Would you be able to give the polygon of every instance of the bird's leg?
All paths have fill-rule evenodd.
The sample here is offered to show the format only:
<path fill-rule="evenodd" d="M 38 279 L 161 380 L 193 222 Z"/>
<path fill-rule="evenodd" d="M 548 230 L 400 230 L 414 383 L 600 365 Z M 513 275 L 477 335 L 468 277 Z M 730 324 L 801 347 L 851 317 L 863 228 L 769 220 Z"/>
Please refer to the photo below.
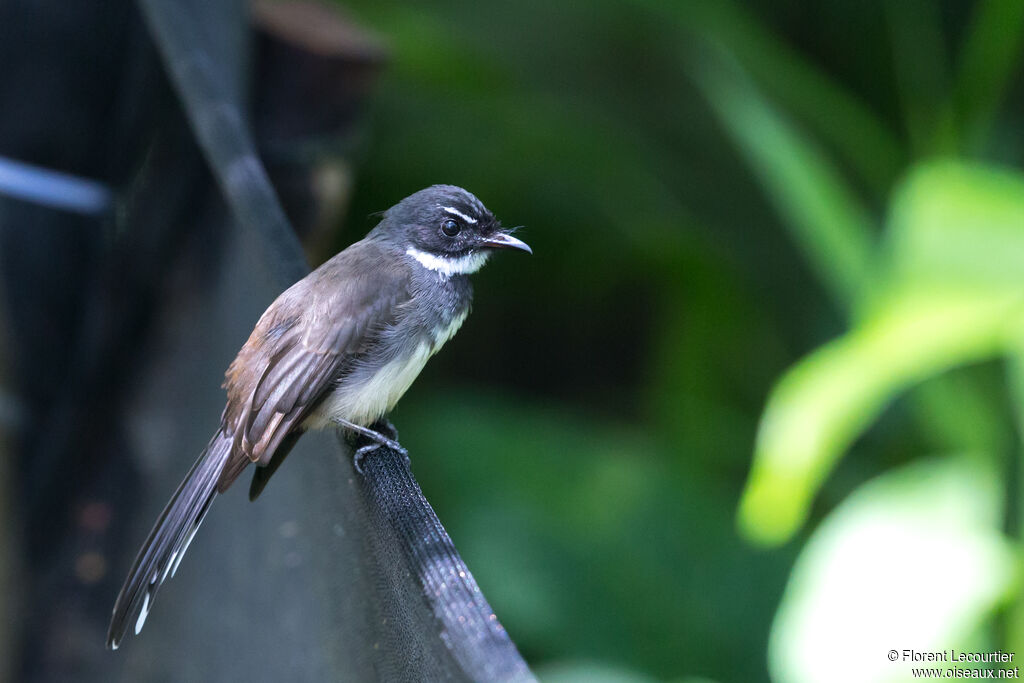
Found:
<path fill-rule="evenodd" d="M 354 454 L 354 465 L 357 471 L 362 474 L 361 462 L 367 454 L 382 447 L 388 448 L 400 454 L 409 462 L 408 451 L 397 440 L 397 431 L 389 421 L 381 420 L 374 424 L 377 429 L 364 427 L 335 416 L 332 421 L 340 426 L 355 433 L 372 440 L 374 443 L 367 444 L 357 448 Z M 385 435 L 383 431 L 390 433 L 392 439 Z"/>
<path fill-rule="evenodd" d="M 371 445 L 375 448 L 383 446 L 396 451 L 407 456 L 407 451 L 395 438 L 390 438 L 376 429 L 364 427 L 340 418 L 333 418 L 334 422 L 342 427 L 372 440 L 377 443 Z M 397 433 L 389 422 L 383 422 L 383 426 L 395 436 L 397 437 Z M 379 421 L 375 426 L 382 424 Z"/>
<path fill-rule="evenodd" d="M 364 457 L 370 453 L 380 448 L 384 445 L 403 456 L 407 468 L 411 463 L 407 449 L 401 446 L 398 440 L 398 432 L 394 425 L 387 419 L 383 418 L 372 425 L 370 430 L 381 436 L 386 437 L 387 443 L 377 442 L 364 445 L 357 449 L 354 458 L 354 464 L 357 470 L 362 474 L 362 469 L 361 464 Z M 376 437 L 368 437 L 372 439 L 376 439 Z"/>
<path fill-rule="evenodd" d="M 386 436 L 392 440 L 398 443 L 399 437 L 397 429 L 387 418 L 381 418 L 371 427 L 377 432 Z"/>

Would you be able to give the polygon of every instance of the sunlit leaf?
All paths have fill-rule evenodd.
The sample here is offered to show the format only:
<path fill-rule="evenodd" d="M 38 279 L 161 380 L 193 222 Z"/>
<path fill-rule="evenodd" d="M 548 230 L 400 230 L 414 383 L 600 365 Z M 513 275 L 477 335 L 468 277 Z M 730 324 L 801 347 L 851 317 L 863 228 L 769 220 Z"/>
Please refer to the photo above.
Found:
<path fill-rule="evenodd" d="M 970 459 L 950 459 L 924 461 L 884 475 L 862 486 L 834 511 L 809 540 L 795 566 L 774 623 L 769 648 L 769 664 L 773 679 L 782 683 L 878 683 L 911 680 L 911 662 L 903 660 L 903 650 L 936 651 L 958 646 L 1009 593 L 1015 584 L 1016 554 L 998 531 L 1002 503 L 997 478 Z M 887 652 L 897 650 L 897 661 L 890 661 Z"/>
<path fill-rule="evenodd" d="M 858 329 L 808 356 L 782 378 L 766 405 L 758 437 L 753 470 L 740 507 L 740 526 L 749 537 L 768 544 L 785 541 L 806 517 L 812 496 L 841 454 L 893 396 L 922 379 L 962 363 L 989 357 L 1000 350 L 1007 320 L 1024 316 L 1024 297 L 1017 293 L 996 295 L 989 292 L 967 293 L 956 290 L 927 289 L 896 294 Z"/>
<path fill-rule="evenodd" d="M 955 366 L 1001 354 L 1024 314 L 1024 212 L 1024 182 L 1017 175 L 951 164 L 926 166 L 912 175 L 897 195 L 890 224 L 888 285 L 879 288 L 872 304 L 854 330 L 803 359 L 782 378 L 767 402 L 757 442 L 754 466 L 740 508 L 740 526 L 749 537 L 765 543 L 784 542 L 805 519 L 814 493 L 840 456 L 892 398 L 915 383 Z"/>
<path fill-rule="evenodd" d="M 1017 290 L 1024 289 L 1024 185 L 1024 174 L 1014 171 L 948 162 L 939 162 L 921 166 L 909 175 L 893 202 L 887 244 L 893 279 L 908 282 L 959 284 L 966 286 L 990 286 Z"/>

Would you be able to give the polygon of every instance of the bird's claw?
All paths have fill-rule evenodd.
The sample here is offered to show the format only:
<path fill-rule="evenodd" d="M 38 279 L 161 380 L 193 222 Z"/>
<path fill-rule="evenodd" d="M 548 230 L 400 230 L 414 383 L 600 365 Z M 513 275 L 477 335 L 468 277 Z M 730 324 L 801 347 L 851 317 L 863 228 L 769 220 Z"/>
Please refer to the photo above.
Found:
<path fill-rule="evenodd" d="M 391 422 L 386 420 L 379 420 L 372 428 L 360 427 L 349 423 L 344 425 L 362 437 L 362 439 L 371 441 L 358 447 L 353 455 L 353 463 L 356 470 L 359 474 L 363 474 L 362 462 L 367 455 L 381 448 L 386 448 L 403 456 L 408 467 L 410 460 L 407 449 L 398 442 L 398 431 Z"/>
<path fill-rule="evenodd" d="M 360 475 L 365 474 L 362 465 L 363 459 L 371 453 L 382 448 L 387 448 L 402 455 L 406 462 L 407 467 L 411 462 L 407 450 L 397 442 L 387 438 L 385 442 L 372 442 L 364 445 L 357 448 L 353 456 L 353 466 Z"/>

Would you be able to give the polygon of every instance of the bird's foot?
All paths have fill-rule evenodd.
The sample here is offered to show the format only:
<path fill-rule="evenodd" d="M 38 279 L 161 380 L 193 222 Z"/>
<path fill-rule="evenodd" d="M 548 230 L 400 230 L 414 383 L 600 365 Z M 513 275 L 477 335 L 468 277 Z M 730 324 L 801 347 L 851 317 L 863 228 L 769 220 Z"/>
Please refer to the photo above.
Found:
<path fill-rule="evenodd" d="M 394 446 L 390 446 L 392 449 L 402 455 L 405 461 L 407 467 L 411 466 L 411 461 L 407 449 L 401 446 L 398 441 L 399 437 L 398 430 L 390 420 L 382 418 L 373 425 L 373 430 L 380 434 L 387 436 Z"/>
<path fill-rule="evenodd" d="M 405 460 L 406 466 L 410 465 L 411 461 L 409 457 L 407 449 L 398 444 L 389 440 L 389 443 L 382 443 L 374 441 L 363 445 L 357 448 L 353 456 L 353 463 L 354 467 L 359 474 L 364 474 L 362 463 L 365 457 L 371 453 L 382 448 L 387 448 L 400 454 Z"/>
<path fill-rule="evenodd" d="M 353 458 L 354 467 L 358 473 L 363 474 L 362 463 L 363 459 L 372 452 L 382 448 L 387 448 L 402 455 L 408 465 L 410 461 L 408 451 L 397 441 L 398 433 L 394 426 L 387 420 L 381 420 L 374 424 L 372 429 L 339 419 L 333 420 L 342 427 L 372 442 L 360 446 L 356 449 Z M 357 441 L 362 440 L 357 437 Z"/>

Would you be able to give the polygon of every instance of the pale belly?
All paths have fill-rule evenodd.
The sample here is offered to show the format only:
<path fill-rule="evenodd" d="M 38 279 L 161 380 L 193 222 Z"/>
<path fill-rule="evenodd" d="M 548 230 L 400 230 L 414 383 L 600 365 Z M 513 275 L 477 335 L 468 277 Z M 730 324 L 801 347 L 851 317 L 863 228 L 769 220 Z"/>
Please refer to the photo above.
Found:
<path fill-rule="evenodd" d="M 366 427 L 389 412 L 408 389 L 424 367 L 432 352 L 429 344 L 422 344 L 403 361 L 397 360 L 386 365 L 370 378 L 355 386 L 343 385 L 326 397 L 317 409 L 305 422 L 306 428 L 321 429 L 332 425 L 332 421 L 339 418 Z"/>
<path fill-rule="evenodd" d="M 414 351 L 381 367 L 376 373 L 354 385 L 344 383 L 323 399 L 316 410 L 304 421 L 303 426 L 308 429 L 323 429 L 335 425 L 334 421 L 339 418 L 362 426 L 368 426 L 390 412 L 418 376 L 427 362 L 459 328 L 465 318 L 463 314 L 453 320 L 448 327 L 438 331 L 431 343 L 426 341 L 417 346 Z"/>

